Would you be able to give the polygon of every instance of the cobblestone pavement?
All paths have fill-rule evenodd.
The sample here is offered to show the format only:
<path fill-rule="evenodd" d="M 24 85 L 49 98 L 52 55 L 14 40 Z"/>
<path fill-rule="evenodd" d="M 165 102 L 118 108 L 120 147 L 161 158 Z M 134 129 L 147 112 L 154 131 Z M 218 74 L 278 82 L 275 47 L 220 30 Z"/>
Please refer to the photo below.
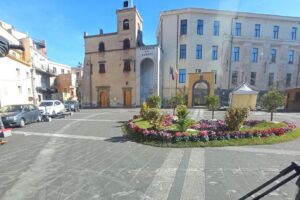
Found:
<path fill-rule="evenodd" d="M 293 161 L 300 161 L 300 140 L 281 144 L 273 145 L 238 147 L 178 149 L 150 147 L 128 141 L 122 135 L 121 127 L 122 123 L 133 115 L 138 113 L 138 109 L 104 109 L 100 110 L 85 110 L 70 117 L 62 119 L 56 119 L 49 123 L 37 123 L 28 125 L 24 128 L 15 128 L 12 136 L 8 138 L 8 143 L 0 147 L 0 199 L 7 200 L 52 199 L 56 200 L 65 199 L 77 199 L 81 200 L 92 199 L 182 199 L 235 200 L 275 175 Z M 276 200 L 281 199 L 292 200 L 296 194 L 297 189 L 294 180 L 269 195 L 266 199 Z M 300 125 L 300 113 L 279 113 L 275 115 L 275 120 L 287 120 L 296 122 Z M 211 112 L 194 108 L 190 113 L 194 119 L 210 118 Z M 263 112 L 253 112 L 250 118 L 261 119 L 268 119 L 270 115 Z M 224 112 L 217 112 L 215 117 L 220 118 L 224 117 Z"/>

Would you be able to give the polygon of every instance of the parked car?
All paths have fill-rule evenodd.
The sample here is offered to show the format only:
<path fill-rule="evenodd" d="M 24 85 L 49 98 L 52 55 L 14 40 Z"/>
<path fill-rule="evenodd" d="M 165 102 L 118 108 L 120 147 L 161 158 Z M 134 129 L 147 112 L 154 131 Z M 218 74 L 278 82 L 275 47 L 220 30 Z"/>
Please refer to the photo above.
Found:
<path fill-rule="evenodd" d="M 79 109 L 79 102 L 77 101 L 73 101 L 69 100 L 71 101 L 67 101 L 64 103 L 66 111 L 70 111 L 77 112 L 81 111 Z"/>
<path fill-rule="evenodd" d="M 41 102 L 39 106 L 40 113 L 43 115 L 56 116 L 56 115 L 64 112 L 65 110 L 64 106 L 61 101 L 57 100 L 45 100 Z"/>
<path fill-rule="evenodd" d="M 14 126 L 18 126 L 23 127 L 27 124 L 29 123 L 41 121 L 42 117 L 37 106 L 29 104 L 22 104 L 18 105 L 9 105 L 5 106 L 0 109 L 0 115 L 2 119 L 4 126 L 10 126 L 10 127 Z"/>

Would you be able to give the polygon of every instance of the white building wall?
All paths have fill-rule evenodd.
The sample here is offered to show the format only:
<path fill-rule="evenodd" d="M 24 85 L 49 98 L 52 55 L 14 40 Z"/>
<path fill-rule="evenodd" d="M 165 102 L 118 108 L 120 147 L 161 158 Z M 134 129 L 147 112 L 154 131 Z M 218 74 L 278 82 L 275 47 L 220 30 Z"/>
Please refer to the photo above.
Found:
<path fill-rule="evenodd" d="M 29 101 L 29 97 L 32 97 L 31 76 L 30 69 L 31 68 L 27 66 L 7 57 L 3 58 L 0 58 L 0 107 L 2 106 L 16 104 L 20 104 L 33 103 Z M 18 74 L 17 69 L 20 69 Z"/>
<path fill-rule="evenodd" d="M 198 68 L 203 72 L 207 72 L 216 71 L 217 77 L 215 89 L 226 90 L 230 90 L 243 82 L 250 82 L 250 78 L 251 72 L 256 72 L 256 83 L 252 86 L 259 90 L 267 90 L 271 88 L 268 84 L 269 75 L 270 71 L 274 73 L 274 87 L 282 90 L 286 90 L 286 79 L 287 73 L 292 73 L 291 88 L 296 86 L 297 73 L 299 64 L 300 46 L 300 18 L 258 14 L 246 13 L 240 13 L 214 10 L 200 9 L 182 9 L 162 12 L 158 29 L 158 41 L 162 50 L 161 61 L 161 66 L 164 75 L 162 84 L 163 92 L 163 96 L 169 98 L 175 95 L 175 81 L 170 80 L 169 70 L 170 66 L 176 67 L 176 56 L 178 56 L 177 65 L 178 69 L 187 69 L 187 78 L 186 83 L 182 84 L 178 83 L 178 87 L 188 86 L 188 73 L 195 73 Z M 187 35 L 180 35 L 180 20 L 187 19 Z M 197 22 L 198 18 L 204 20 L 203 35 L 197 35 Z M 180 48 L 180 44 L 187 44 L 186 59 L 179 59 Z M 232 52 L 234 47 L 240 47 L 239 61 L 235 62 L 232 58 Z M 213 24 L 215 20 L 220 21 L 219 36 L 213 36 Z M 277 49 L 276 63 L 270 63 L 270 52 L 272 48 Z M 241 36 L 235 36 L 235 23 L 239 21 L 242 25 L 241 32 Z M 257 63 L 252 62 L 252 48 L 259 48 Z M 202 45 L 202 59 L 196 59 L 196 44 Z M 218 46 L 218 60 L 212 60 L 212 45 Z M 238 83 L 235 85 L 231 84 L 232 71 L 238 71 Z M 254 38 L 255 24 L 261 24 L 260 38 Z M 293 64 L 288 64 L 288 50 L 294 50 L 294 60 Z M 297 27 L 297 41 L 291 41 L 291 33 L 292 27 Z M 273 26 L 279 26 L 279 35 L 278 39 L 273 39 Z M 177 44 L 177 31 L 178 33 L 178 47 Z M 233 37 L 230 36 L 232 31 Z"/>

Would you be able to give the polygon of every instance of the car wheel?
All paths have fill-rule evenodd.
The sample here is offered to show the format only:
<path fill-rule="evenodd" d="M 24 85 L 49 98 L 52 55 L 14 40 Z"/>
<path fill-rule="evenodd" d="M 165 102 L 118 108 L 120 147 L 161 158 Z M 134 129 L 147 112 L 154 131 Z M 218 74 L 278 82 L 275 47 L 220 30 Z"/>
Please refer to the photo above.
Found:
<path fill-rule="evenodd" d="M 25 125 L 25 120 L 22 118 L 20 121 L 20 127 L 24 127 Z"/>

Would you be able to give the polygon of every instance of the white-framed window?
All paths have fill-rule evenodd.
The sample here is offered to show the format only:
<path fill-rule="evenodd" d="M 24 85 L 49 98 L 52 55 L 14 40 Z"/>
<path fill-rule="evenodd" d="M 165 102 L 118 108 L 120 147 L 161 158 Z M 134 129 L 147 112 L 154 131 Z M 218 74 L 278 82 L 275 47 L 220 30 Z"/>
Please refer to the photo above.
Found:
<path fill-rule="evenodd" d="M 198 45 L 200 44 L 196 45 L 196 59 L 202 59 L 202 45 Z"/>
<path fill-rule="evenodd" d="M 288 57 L 288 64 L 293 64 L 294 60 L 294 50 L 289 50 Z"/>

